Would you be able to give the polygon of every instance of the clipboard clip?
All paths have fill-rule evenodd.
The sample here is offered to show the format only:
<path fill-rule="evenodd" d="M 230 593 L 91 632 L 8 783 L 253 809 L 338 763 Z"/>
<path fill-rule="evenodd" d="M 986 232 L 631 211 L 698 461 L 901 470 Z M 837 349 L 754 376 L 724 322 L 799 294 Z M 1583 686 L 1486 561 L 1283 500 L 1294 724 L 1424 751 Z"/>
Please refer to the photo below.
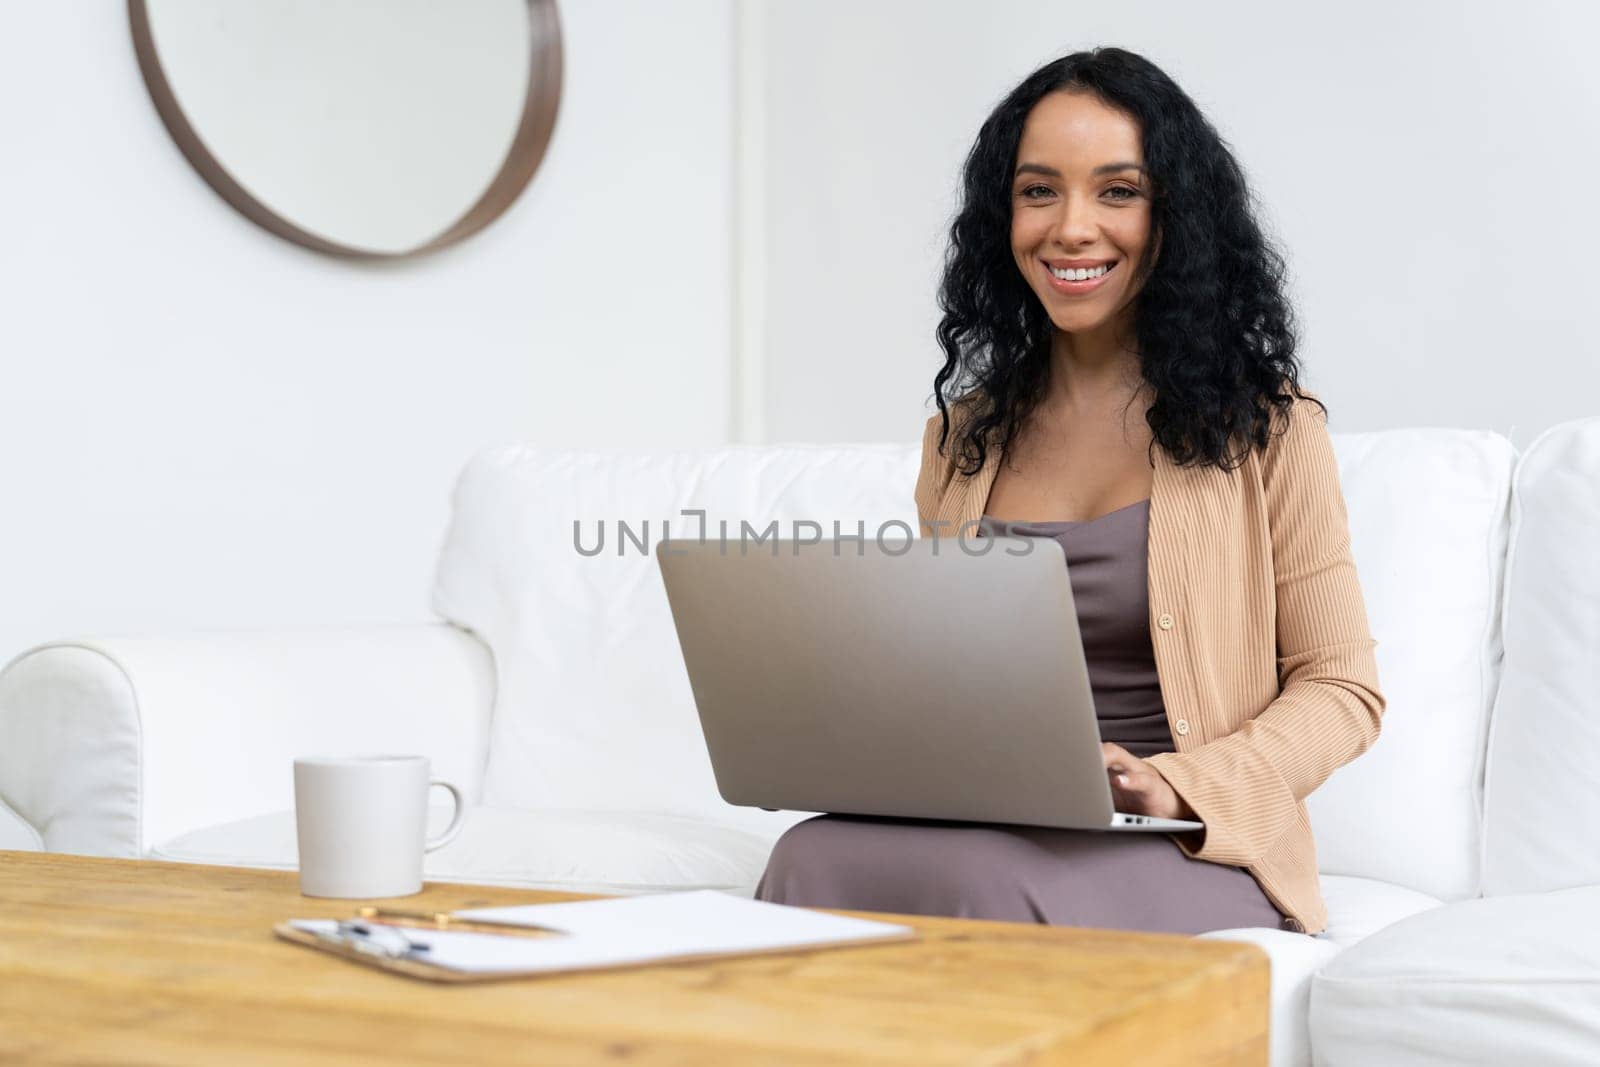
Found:
<path fill-rule="evenodd" d="M 563 936 L 561 932 L 549 928 L 479 920 L 464 920 L 444 912 L 416 912 L 365 906 L 358 909 L 357 917 L 338 921 L 333 929 L 315 931 L 316 938 L 333 946 L 383 960 L 425 960 L 432 947 L 427 941 L 414 938 L 407 931 L 411 929 L 533 937 Z"/>
<path fill-rule="evenodd" d="M 353 919 L 339 921 L 333 930 L 315 932 L 319 939 L 369 956 L 395 960 L 412 958 L 414 954 L 429 952 L 430 946 L 425 942 L 414 940 L 398 927 L 379 923 Z"/>

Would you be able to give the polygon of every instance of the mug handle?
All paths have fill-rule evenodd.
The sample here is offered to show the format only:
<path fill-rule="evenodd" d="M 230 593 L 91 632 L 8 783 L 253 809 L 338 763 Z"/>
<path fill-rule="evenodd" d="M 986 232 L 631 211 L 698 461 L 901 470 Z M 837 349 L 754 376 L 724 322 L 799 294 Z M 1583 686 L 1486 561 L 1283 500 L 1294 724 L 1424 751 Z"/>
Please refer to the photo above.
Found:
<path fill-rule="evenodd" d="M 430 787 L 437 786 L 446 789 L 452 796 L 454 803 L 454 811 L 451 821 L 444 831 L 436 837 L 425 841 L 424 852 L 431 852 L 448 844 L 456 838 L 463 825 L 468 806 L 466 799 L 460 789 L 450 782 L 440 779 L 430 779 Z"/>

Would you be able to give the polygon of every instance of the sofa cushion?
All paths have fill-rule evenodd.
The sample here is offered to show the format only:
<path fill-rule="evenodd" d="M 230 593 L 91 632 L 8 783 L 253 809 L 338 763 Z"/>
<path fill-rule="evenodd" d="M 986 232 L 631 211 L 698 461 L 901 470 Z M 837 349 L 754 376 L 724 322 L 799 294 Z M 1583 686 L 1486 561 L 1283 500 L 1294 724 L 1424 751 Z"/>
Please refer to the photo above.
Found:
<path fill-rule="evenodd" d="M 1377 880 L 1324 874 L 1319 879 L 1329 915 L 1328 926 L 1316 936 L 1342 948 L 1355 944 L 1381 929 L 1410 916 L 1440 906 L 1439 899 L 1412 889 Z"/>
<path fill-rule="evenodd" d="M 498 685 L 484 789 L 485 802 L 517 808 L 664 811 L 761 828 L 775 835 L 809 813 L 772 814 L 726 804 L 717 790 L 653 548 L 664 536 L 697 537 L 701 524 L 681 514 L 686 508 L 706 511 L 706 537 L 717 538 L 726 522 L 729 542 L 737 552 L 743 519 L 759 534 L 775 521 L 779 537 L 793 537 L 796 519 L 820 522 L 822 536 L 857 534 L 859 521 L 870 538 L 890 519 L 907 524 L 884 537 L 916 536 L 917 521 L 912 494 L 920 457 L 917 446 L 742 446 L 682 451 L 564 450 L 515 445 L 487 450 L 468 464 L 455 487 L 453 520 L 438 566 L 433 601 L 438 613 L 481 636 L 495 655 Z"/>
<path fill-rule="evenodd" d="M 1328 929 L 1314 936 L 1267 928 L 1226 929 L 1198 935 L 1204 938 L 1251 942 L 1267 953 L 1270 963 L 1270 1063 L 1275 1067 L 1307 1067 L 1312 1061 L 1308 1026 L 1311 980 L 1315 972 L 1346 947 L 1374 931 L 1413 914 L 1439 905 L 1439 901 L 1415 891 L 1367 879 L 1324 875 L 1320 880 L 1329 915 Z"/>
<path fill-rule="evenodd" d="M 750 831 L 691 818 L 655 813 L 568 811 L 528 811 L 479 806 L 472 809 L 455 841 L 424 857 L 424 874 L 428 880 L 503 885 L 585 893 L 624 894 L 707 888 L 753 894 L 775 839 Z M 150 857 L 169 861 L 296 870 L 298 863 L 294 813 L 279 812 L 196 830 L 154 848 Z M 430 809 L 430 833 L 448 824 L 448 806 Z"/>
<path fill-rule="evenodd" d="M 1600 883 L 1600 850 L 1581 846 L 1573 839 L 1600 818 L 1600 649 L 1600 419 L 1591 418 L 1554 426 L 1529 445 L 1519 464 L 1513 491 L 1503 627 L 1505 655 L 1489 742 L 1485 805 L 1484 894 L 1521 893 Z"/>
<path fill-rule="evenodd" d="M 1449 904 L 1400 921 L 1350 948 L 1322 968 L 1312 981 L 1310 1031 L 1318 1065 L 1411 1065 L 1594 1064 L 1600 1056 L 1600 932 L 1593 918 L 1600 910 L 1600 885 L 1548 893 L 1495 897 Z"/>
<path fill-rule="evenodd" d="M 1350 523 L 1351 542 L 1376 647 L 1380 687 L 1388 702 L 1379 738 L 1368 752 L 1336 772 L 1308 798 L 1321 872 L 1380 880 L 1444 899 L 1463 899 L 1478 894 L 1482 749 L 1500 659 L 1497 617 L 1507 529 L 1506 512 L 1515 451 L 1504 437 L 1483 431 L 1410 429 L 1333 436 Z"/>

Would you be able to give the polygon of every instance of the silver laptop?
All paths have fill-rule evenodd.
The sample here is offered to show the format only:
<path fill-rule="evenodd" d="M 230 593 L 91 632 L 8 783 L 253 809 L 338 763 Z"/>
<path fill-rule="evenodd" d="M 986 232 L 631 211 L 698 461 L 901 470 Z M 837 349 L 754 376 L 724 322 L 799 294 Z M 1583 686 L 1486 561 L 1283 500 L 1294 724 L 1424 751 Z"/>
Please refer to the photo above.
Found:
<path fill-rule="evenodd" d="M 755 540 L 663 539 L 655 549 L 720 794 L 731 804 L 788 810 L 1122 831 L 1185 831 L 1203 823 L 1114 812 L 1063 548 L 1051 539 L 985 538 Z"/>

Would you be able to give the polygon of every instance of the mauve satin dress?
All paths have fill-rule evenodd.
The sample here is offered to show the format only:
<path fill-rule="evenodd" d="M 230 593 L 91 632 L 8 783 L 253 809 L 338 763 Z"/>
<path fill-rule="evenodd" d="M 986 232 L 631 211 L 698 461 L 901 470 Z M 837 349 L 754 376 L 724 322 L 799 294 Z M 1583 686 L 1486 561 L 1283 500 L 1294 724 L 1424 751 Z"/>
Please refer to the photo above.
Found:
<path fill-rule="evenodd" d="M 776 844 L 755 894 L 757 899 L 793 905 L 1188 934 L 1239 927 L 1286 927 L 1285 918 L 1245 869 L 1188 858 L 1168 834 L 1087 831 L 850 815 L 821 815 L 791 827 Z M 1148 499 L 1085 522 L 1004 523 L 984 515 L 979 534 L 1052 537 L 1064 547 L 1101 735 L 1140 757 L 1174 749 L 1159 688 L 1148 621 L 1147 547 Z"/>

